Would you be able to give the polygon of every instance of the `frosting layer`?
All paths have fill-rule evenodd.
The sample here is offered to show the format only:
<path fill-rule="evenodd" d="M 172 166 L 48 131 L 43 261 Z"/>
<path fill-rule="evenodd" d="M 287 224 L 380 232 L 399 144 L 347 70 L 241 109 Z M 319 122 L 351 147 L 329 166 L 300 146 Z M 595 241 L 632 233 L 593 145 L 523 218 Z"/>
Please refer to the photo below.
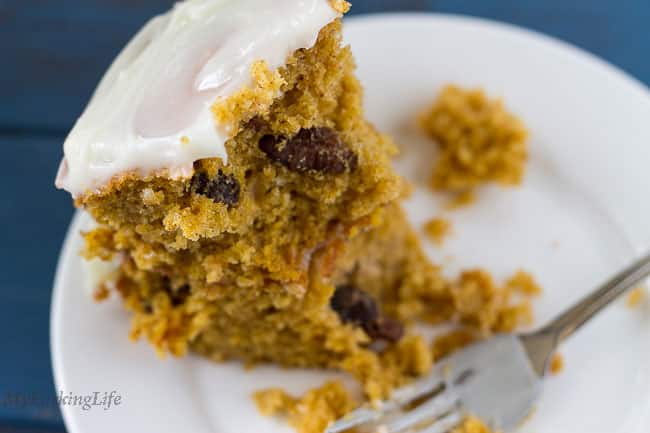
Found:
<path fill-rule="evenodd" d="M 162 170 L 170 177 L 191 176 L 193 162 L 201 158 L 220 157 L 227 163 L 226 140 L 230 138 L 227 129 L 217 124 L 210 110 L 212 104 L 228 97 L 250 83 L 250 68 L 255 61 L 264 60 L 271 70 L 279 68 L 293 51 L 313 46 L 321 29 L 340 14 L 331 7 L 329 0 L 186 0 L 165 14 L 154 18 L 136 35 L 120 54 L 104 76 L 91 100 L 64 143 L 64 156 L 55 184 L 76 196 L 99 189 L 116 175 L 132 171 L 142 176 Z"/>

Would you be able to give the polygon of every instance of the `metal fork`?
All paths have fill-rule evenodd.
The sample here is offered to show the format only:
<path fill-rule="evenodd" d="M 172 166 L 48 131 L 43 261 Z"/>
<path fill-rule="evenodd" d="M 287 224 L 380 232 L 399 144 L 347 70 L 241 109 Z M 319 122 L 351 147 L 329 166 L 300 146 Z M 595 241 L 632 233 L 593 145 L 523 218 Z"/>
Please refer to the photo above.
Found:
<path fill-rule="evenodd" d="M 405 387 L 396 390 L 390 399 L 372 407 L 361 407 L 330 425 L 324 433 L 337 433 L 356 427 L 364 431 L 373 431 L 383 433 L 404 433 L 409 432 L 444 433 L 455 427 L 469 414 L 477 416 L 493 428 L 507 431 L 516 427 L 531 411 L 541 392 L 542 384 L 549 362 L 557 347 L 597 313 L 632 287 L 639 283 L 650 275 L 650 253 L 628 267 L 536 332 L 520 335 L 502 334 L 472 345 L 438 362 L 428 375 Z"/>

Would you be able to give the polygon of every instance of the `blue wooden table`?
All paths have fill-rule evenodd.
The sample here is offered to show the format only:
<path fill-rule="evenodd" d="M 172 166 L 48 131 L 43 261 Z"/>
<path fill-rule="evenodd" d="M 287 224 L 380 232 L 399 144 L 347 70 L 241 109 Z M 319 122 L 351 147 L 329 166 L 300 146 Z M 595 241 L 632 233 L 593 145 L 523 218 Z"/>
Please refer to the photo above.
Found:
<path fill-rule="evenodd" d="M 57 256 L 72 210 L 69 196 L 53 188 L 53 180 L 61 153 L 62 140 L 83 108 L 99 78 L 117 52 L 148 17 L 169 8 L 173 0 L 0 0 L 0 148 L 2 152 L 0 176 L 0 264 L 0 432 L 63 432 L 63 425 L 56 405 L 41 401 L 55 396 L 51 373 L 49 347 L 49 307 L 51 287 Z M 650 85 L 650 0 L 355 0 L 352 14 L 389 11 L 428 11 L 467 14 L 509 22 L 544 32 L 571 42 L 610 61 Z"/>

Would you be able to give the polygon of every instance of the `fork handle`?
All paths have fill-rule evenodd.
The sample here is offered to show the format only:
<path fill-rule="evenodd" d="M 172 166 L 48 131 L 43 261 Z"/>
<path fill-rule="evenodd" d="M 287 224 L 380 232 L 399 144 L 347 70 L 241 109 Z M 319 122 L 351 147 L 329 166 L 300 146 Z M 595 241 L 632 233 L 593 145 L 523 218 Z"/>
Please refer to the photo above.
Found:
<path fill-rule="evenodd" d="M 650 275 L 650 252 L 632 264 L 605 283 L 595 291 L 564 312 L 536 333 L 540 334 L 553 335 L 556 346 L 564 341 L 590 319 L 629 289 L 641 282 Z"/>

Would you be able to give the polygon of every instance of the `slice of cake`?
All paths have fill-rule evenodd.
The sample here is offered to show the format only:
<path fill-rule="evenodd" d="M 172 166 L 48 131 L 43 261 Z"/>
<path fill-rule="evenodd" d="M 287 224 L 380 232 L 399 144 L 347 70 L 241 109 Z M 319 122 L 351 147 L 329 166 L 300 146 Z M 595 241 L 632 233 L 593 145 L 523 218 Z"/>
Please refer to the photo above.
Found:
<path fill-rule="evenodd" d="M 117 58 L 65 142 L 65 153 L 55 184 L 73 194 L 75 204 L 91 214 L 98 226 L 85 235 L 84 257 L 120 263 L 116 278 L 100 287 L 97 298 L 105 299 L 108 287 L 120 293 L 133 317 L 132 338 L 146 337 L 161 354 L 183 355 L 190 350 L 215 360 L 234 358 L 249 363 L 272 362 L 288 366 L 326 367 L 348 371 L 361 382 L 369 399 L 385 398 L 394 387 L 429 370 L 434 355 L 421 337 L 407 335 L 406 325 L 421 319 L 435 324 L 452 318 L 485 332 L 504 327 L 500 308 L 506 306 L 498 291 L 475 277 L 470 284 L 447 282 L 426 259 L 398 203 L 409 188 L 390 166 L 395 146 L 363 118 L 361 87 L 354 75 L 354 63 L 349 48 L 341 44 L 341 16 L 350 5 L 340 0 L 187 0 L 148 23 Z"/>
<path fill-rule="evenodd" d="M 369 395 L 379 398 L 393 385 L 382 379 L 378 351 L 402 339 L 407 308 L 400 312 L 401 297 L 412 303 L 412 294 L 401 293 L 409 280 L 416 280 L 451 311 L 452 301 L 435 268 L 427 265 L 396 201 L 407 191 L 406 185 L 393 171 L 389 162 L 396 148 L 363 118 L 361 88 L 354 74 L 354 64 L 349 47 L 342 46 L 340 17 L 349 5 L 341 1 L 189 0 L 147 24 L 115 61 L 64 144 L 65 156 L 56 182 L 97 220 L 98 227 L 86 235 L 85 257 L 120 261 L 119 278 L 113 283 L 134 315 L 133 337 L 145 336 L 160 351 L 182 356 L 189 348 L 213 359 L 238 358 L 250 363 L 270 361 L 285 365 L 344 368 L 363 380 Z"/>

